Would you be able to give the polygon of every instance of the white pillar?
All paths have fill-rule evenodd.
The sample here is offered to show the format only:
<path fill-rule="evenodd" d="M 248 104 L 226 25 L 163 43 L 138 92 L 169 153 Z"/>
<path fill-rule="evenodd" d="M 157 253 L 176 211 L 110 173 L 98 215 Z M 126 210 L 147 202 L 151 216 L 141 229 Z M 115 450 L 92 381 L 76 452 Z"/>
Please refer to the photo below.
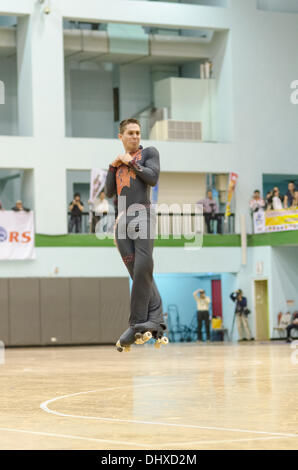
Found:
<path fill-rule="evenodd" d="M 71 90 L 71 62 L 68 58 L 65 61 L 65 114 L 66 136 L 68 137 L 72 137 L 72 111 Z"/>
<path fill-rule="evenodd" d="M 50 136 L 54 139 L 65 135 L 64 101 L 64 62 L 63 39 L 63 25 L 62 16 L 54 4 L 49 14 L 44 14 L 44 5 L 36 1 L 32 15 L 18 18 L 17 39 L 18 85 L 19 133 L 27 136 L 41 137 Z"/>

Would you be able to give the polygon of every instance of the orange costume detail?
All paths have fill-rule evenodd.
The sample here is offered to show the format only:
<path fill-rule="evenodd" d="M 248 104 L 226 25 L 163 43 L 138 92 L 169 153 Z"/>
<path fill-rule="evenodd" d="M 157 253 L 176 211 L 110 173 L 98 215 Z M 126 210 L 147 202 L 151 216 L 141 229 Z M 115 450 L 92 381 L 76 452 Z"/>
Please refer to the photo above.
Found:
<path fill-rule="evenodd" d="M 130 187 L 130 184 L 131 178 L 136 179 L 136 174 L 133 168 L 130 167 L 125 164 L 121 164 L 123 165 L 119 166 L 116 172 L 116 174 L 117 194 L 120 195 L 123 188 L 126 187 Z M 142 156 L 142 151 L 141 149 L 139 150 L 133 154 L 131 154 L 135 161 L 137 161 L 141 160 Z"/>

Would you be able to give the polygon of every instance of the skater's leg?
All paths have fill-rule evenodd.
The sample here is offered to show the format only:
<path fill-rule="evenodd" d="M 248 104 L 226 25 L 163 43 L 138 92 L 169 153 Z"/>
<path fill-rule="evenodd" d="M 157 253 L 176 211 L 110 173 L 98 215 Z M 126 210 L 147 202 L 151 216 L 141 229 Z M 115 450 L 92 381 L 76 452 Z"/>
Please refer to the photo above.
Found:
<path fill-rule="evenodd" d="M 128 324 L 133 325 L 137 323 L 143 323 L 147 321 L 148 317 L 150 299 L 151 299 L 153 283 L 153 262 L 152 253 L 154 240 L 137 238 L 134 243 L 135 245 L 135 254 L 133 276 L 133 282 L 131 294 L 131 313 Z M 156 299 L 152 299 L 154 304 L 155 300 Z"/>
<path fill-rule="evenodd" d="M 135 333 L 144 333 L 150 331 L 155 338 L 162 338 L 166 326 L 163 322 L 162 301 L 156 285 L 153 279 L 153 262 L 152 255 L 154 240 L 138 238 L 136 241 L 128 237 L 124 238 L 119 237 L 118 227 L 116 227 L 115 235 L 118 249 L 133 281 L 131 297 L 131 313 L 129 321 L 129 325 L 134 328 Z M 122 336 L 119 341 L 124 344 L 127 340 Z M 129 342 L 132 342 L 130 337 Z"/>

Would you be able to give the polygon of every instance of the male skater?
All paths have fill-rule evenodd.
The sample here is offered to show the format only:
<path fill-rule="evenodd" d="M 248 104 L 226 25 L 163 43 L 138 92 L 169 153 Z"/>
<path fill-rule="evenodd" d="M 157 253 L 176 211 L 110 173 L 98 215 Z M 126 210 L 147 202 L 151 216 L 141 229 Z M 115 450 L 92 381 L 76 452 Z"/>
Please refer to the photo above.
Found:
<path fill-rule="evenodd" d="M 129 350 L 129 346 L 136 341 L 141 344 L 152 336 L 158 341 L 157 346 L 162 342 L 166 345 L 167 339 L 163 337 L 163 331 L 166 327 L 163 323 L 162 302 L 157 288 L 153 278 L 153 259 L 152 255 L 154 242 L 155 228 L 155 215 L 150 202 L 150 186 L 155 186 L 158 181 L 160 169 L 159 162 L 159 153 L 155 147 L 149 147 L 145 149 L 140 146 L 141 132 L 139 120 L 134 119 L 125 119 L 120 124 L 118 137 L 122 141 L 125 153 L 121 154 L 110 164 L 105 186 L 105 193 L 107 197 L 113 197 L 117 192 L 118 204 L 118 214 L 115 230 L 115 238 L 118 249 L 133 281 L 131 295 L 129 327 L 121 336 L 117 344 L 118 351 Z"/>

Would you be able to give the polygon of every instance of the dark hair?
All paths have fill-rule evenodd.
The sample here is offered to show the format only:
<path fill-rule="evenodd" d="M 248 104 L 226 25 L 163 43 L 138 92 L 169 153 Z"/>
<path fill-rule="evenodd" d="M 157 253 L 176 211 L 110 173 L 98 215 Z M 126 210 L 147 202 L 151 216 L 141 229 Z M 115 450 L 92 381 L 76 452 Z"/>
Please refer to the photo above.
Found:
<path fill-rule="evenodd" d="M 141 128 L 140 122 L 137 119 L 133 118 L 128 118 L 121 121 L 119 127 L 119 133 L 122 134 L 123 134 L 127 125 L 132 124 L 136 124 Z"/>
<path fill-rule="evenodd" d="M 78 193 L 78 192 L 74 194 L 74 199 L 77 197 L 81 198 L 80 193 Z"/>
<path fill-rule="evenodd" d="M 287 183 L 289 184 L 294 184 L 295 186 L 295 182 L 292 180 Z"/>
<path fill-rule="evenodd" d="M 260 193 L 260 190 L 257 189 L 253 192 L 256 193 Z"/>

